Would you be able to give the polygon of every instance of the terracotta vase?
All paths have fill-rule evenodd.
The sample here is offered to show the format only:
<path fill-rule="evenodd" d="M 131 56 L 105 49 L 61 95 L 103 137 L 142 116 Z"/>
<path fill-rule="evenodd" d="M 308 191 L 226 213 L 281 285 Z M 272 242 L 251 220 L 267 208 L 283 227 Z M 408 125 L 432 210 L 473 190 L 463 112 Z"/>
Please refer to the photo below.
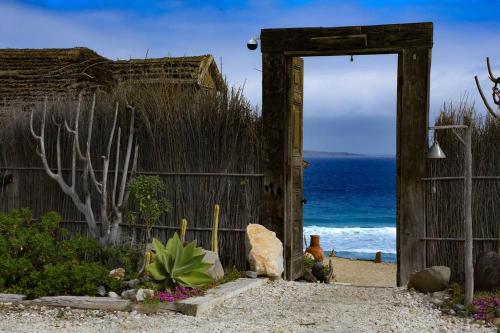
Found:
<path fill-rule="evenodd" d="M 310 245 L 306 250 L 306 252 L 310 253 L 315 259 L 317 261 L 323 261 L 324 257 L 323 249 L 320 246 L 320 236 L 318 235 L 311 235 L 310 238 Z"/>

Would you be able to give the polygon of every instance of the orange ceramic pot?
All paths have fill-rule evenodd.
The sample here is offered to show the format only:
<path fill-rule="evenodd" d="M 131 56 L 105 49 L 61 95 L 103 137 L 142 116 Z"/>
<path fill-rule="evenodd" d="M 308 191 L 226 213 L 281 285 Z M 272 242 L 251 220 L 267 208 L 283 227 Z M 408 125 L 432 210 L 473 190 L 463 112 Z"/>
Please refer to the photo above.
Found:
<path fill-rule="evenodd" d="M 310 253 L 315 259 L 317 261 L 323 261 L 324 257 L 323 249 L 320 246 L 320 236 L 318 235 L 311 235 L 310 238 L 310 245 L 306 250 L 306 252 Z"/>

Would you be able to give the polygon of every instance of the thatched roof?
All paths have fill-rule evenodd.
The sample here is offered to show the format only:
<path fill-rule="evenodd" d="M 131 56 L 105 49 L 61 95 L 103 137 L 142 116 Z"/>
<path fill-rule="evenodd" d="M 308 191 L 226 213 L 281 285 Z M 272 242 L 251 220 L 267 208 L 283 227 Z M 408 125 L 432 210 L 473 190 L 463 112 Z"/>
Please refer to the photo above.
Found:
<path fill-rule="evenodd" d="M 15 102 L 26 104 L 31 104 L 54 95 L 75 95 L 82 90 L 106 89 L 121 82 L 133 80 L 139 80 L 143 83 L 165 82 L 175 84 L 193 85 L 199 87 L 220 90 L 224 89 L 224 82 L 211 55 L 207 55 L 188 57 L 171 57 L 151 59 L 110 60 L 87 48 L 80 47 L 67 49 L 0 49 L 0 104 Z"/>

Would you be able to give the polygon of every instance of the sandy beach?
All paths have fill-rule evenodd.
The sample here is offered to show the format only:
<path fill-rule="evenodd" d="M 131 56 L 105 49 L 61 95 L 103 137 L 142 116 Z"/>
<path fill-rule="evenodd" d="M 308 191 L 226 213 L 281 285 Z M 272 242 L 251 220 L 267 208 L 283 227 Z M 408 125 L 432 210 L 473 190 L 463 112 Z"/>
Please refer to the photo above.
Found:
<path fill-rule="evenodd" d="M 375 263 L 371 261 L 345 259 L 343 258 L 333 257 L 335 258 L 325 258 L 325 264 L 327 264 L 329 259 L 333 259 L 334 273 L 336 276 L 336 282 L 343 283 L 349 283 L 353 285 L 361 286 L 396 287 L 396 277 L 397 265 L 394 263 Z"/>

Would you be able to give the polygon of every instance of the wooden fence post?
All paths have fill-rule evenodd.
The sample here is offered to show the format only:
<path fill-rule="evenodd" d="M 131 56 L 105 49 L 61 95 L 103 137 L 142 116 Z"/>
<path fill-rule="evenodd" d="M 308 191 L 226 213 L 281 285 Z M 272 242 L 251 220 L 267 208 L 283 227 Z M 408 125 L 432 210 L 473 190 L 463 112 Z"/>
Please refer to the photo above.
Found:
<path fill-rule="evenodd" d="M 465 279 L 465 305 L 469 305 L 472 303 L 474 290 L 473 253 L 473 237 L 472 214 L 472 147 L 472 130 L 470 124 L 465 130 L 465 136 L 464 140 L 465 146 L 465 168 L 464 191 L 464 208 L 465 238 L 464 247 L 465 259 L 464 263 Z"/>

